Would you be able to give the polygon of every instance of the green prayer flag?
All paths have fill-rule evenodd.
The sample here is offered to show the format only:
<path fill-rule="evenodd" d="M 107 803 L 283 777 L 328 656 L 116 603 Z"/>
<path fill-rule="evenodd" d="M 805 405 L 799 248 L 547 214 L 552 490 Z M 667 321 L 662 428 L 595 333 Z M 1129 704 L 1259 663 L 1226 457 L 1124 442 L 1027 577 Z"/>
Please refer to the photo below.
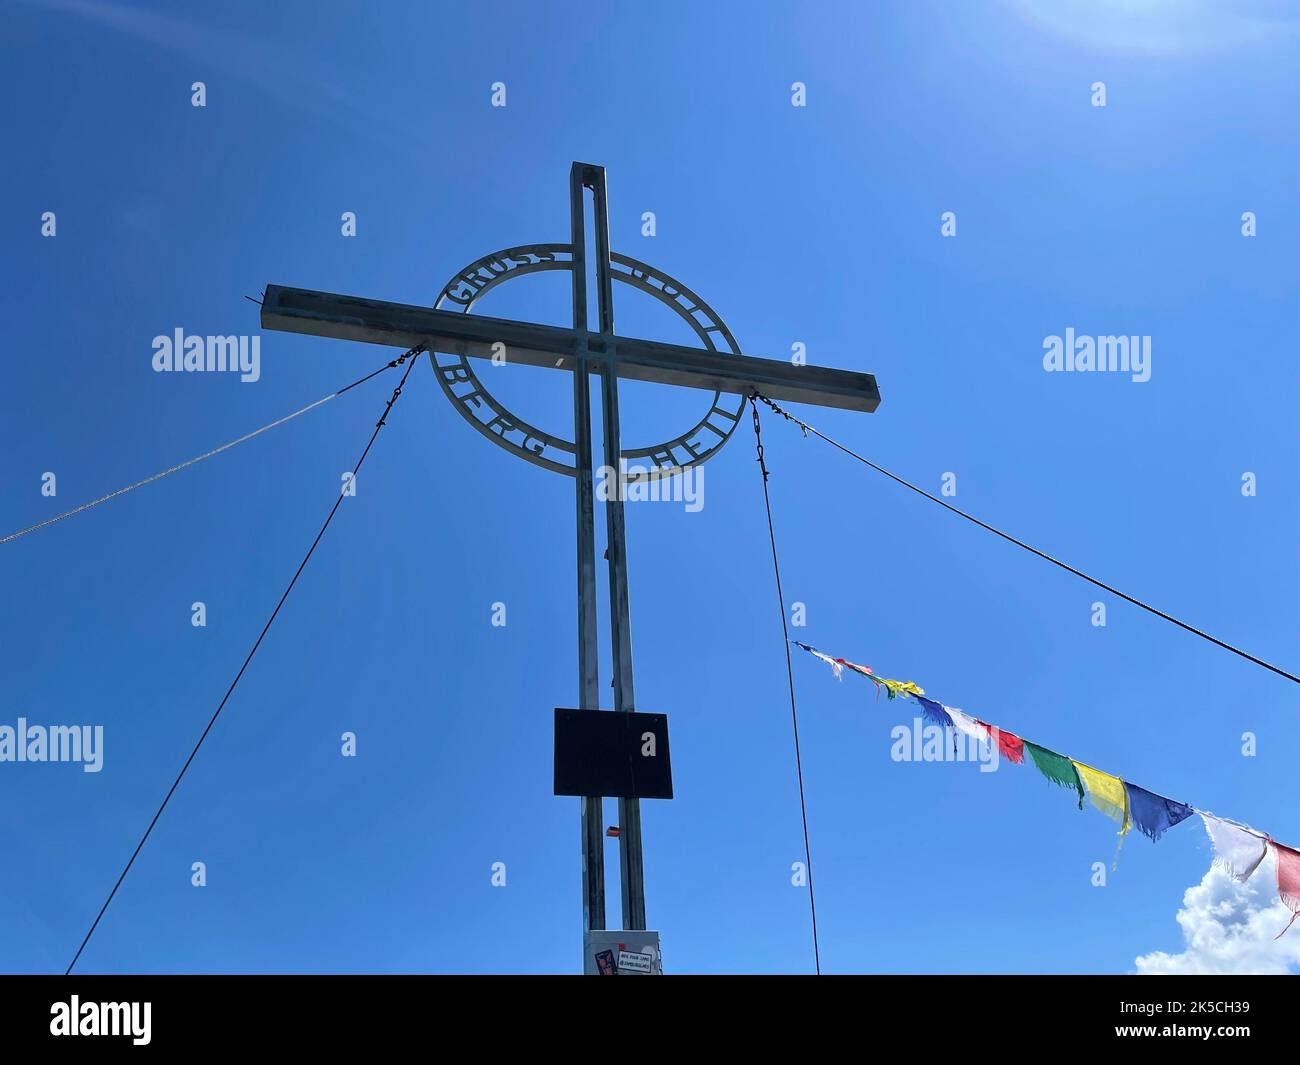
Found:
<path fill-rule="evenodd" d="M 1049 780 L 1063 787 L 1075 790 L 1078 795 L 1078 805 L 1082 810 L 1084 797 L 1083 784 L 1073 763 L 1070 759 L 1026 740 L 1024 744 L 1024 749 L 1040 772 Z"/>

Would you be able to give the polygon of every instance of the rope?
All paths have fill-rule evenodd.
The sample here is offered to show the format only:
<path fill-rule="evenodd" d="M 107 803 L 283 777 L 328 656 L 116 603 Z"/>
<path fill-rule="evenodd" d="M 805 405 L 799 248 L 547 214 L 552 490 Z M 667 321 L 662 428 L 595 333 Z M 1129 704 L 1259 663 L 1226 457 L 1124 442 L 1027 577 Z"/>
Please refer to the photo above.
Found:
<path fill-rule="evenodd" d="M 1078 569 L 950 504 L 875 463 L 804 422 L 762 395 L 755 393 L 757 397 L 774 411 L 801 428 L 805 435 L 810 433 L 879 473 L 974 524 L 1105 591 L 1223 649 L 1300 685 L 1300 677 L 1189 624 Z"/>
<path fill-rule="evenodd" d="M 820 975 L 820 958 L 807 813 L 797 717 L 797 713 L 790 645 L 768 485 L 769 472 L 766 466 L 759 414 L 753 393 L 750 398 L 756 442 L 757 458 L 761 473 L 777 595 L 784 640 L 790 702 L 806 864 L 816 973 Z"/>
<path fill-rule="evenodd" d="M 176 790 L 245 672 L 342 503 L 344 496 L 341 490 L 322 526 L 212 716 L 176 777 L 99 911 L 63 975 L 70 974 Z M 361 468 L 388 416 L 398 398 L 415 363 L 413 358 L 389 400 L 363 452 L 353 468 L 354 477 Z M 423 348 L 413 348 L 393 363 L 398 366 L 412 355 L 418 355 Z"/>
<path fill-rule="evenodd" d="M 329 395 L 238 438 L 193 458 L 62 513 L 0 538 L 0 544 L 8 543 L 28 534 L 95 507 L 107 501 L 154 482 L 181 470 L 197 464 L 288 422 L 326 403 L 391 368 L 399 366 L 408 358 L 423 350 L 423 346 L 411 349 L 400 357 Z"/>

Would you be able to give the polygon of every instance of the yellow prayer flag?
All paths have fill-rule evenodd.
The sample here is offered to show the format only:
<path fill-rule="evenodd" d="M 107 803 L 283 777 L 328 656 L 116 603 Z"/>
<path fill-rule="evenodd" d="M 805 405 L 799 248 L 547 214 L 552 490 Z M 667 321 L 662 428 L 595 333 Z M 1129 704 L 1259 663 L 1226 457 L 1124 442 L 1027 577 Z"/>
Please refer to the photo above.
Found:
<path fill-rule="evenodd" d="M 924 694 L 924 690 L 911 681 L 902 681 L 881 677 L 868 677 L 876 682 L 885 686 L 889 693 L 890 698 L 903 694 L 916 696 Z"/>
<path fill-rule="evenodd" d="M 1084 785 L 1086 793 L 1093 806 L 1113 820 L 1121 824 L 1120 835 L 1126 834 L 1129 827 L 1129 820 L 1126 787 L 1121 779 L 1072 760 L 1075 767 Z"/>

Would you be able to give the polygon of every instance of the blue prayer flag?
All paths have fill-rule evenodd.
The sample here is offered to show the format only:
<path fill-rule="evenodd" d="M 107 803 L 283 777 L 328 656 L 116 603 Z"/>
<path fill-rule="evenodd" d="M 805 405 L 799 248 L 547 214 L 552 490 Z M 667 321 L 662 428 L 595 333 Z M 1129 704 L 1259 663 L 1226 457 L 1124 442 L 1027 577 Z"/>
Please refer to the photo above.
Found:
<path fill-rule="evenodd" d="M 1155 841 L 1166 831 L 1192 815 L 1195 811 L 1191 806 L 1153 793 L 1137 785 L 1125 781 L 1131 822 L 1145 835 Z"/>
<path fill-rule="evenodd" d="M 954 727 L 953 720 L 942 705 L 932 700 L 919 696 L 914 696 L 922 708 L 923 717 L 927 722 L 944 727 Z"/>

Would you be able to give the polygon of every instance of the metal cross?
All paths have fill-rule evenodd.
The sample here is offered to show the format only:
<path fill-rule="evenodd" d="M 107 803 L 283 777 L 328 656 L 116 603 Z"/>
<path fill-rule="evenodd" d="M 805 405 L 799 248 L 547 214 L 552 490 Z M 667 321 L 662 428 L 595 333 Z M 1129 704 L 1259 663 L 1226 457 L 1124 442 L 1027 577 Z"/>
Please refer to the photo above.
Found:
<path fill-rule="evenodd" d="M 731 437 L 747 397 L 756 392 L 774 399 L 871 412 L 881 400 L 873 375 L 742 355 L 727 326 L 697 294 L 648 264 L 610 251 L 605 168 L 575 161 L 570 172 L 571 244 L 525 244 L 483 257 L 456 275 L 444 288 L 433 309 L 350 296 L 268 285 L 261 313 L 261 327 L 405 348 L 426 344 L 442 390 L 466 419 L 495 443 L 536 464 L 576 478 L 579 706 L 589 711 L 599 708 L 590 375 L 601 379 L 604 464 L 620 471 L 620 460 L 646 459 L 645 468 L 627 479 L 669 477 L 711 458 Z M 573 371 L 574 440 L 568 441 L 530 425 L 507 410 L 477 378 L 469 358 L 484 358 Z M 713 391 L 712 407 L 693 428 L 656 446 L 623 450 L 620 443 L 618 379 L 647 381 Z M 568 329 L 469 314 L 477 299 L 506 279 L 544 270 L 571 271 L 573 326 Z M 622 495 L 613 493 L 606 506 L 615 711 L 635 709 Z M 702 341 L 700 349 L 615 335 L 612 282 L 617 279 L 651 295 L 678 313 Z M 619 799 L 619 816 L 623 929 L 646 929 L 639 799 Z M 584 930 L 605 928 L 604 873 L 601 798 L 581 799 Z M 588 327 L 586 189 L 592 192 L 598 329 Z M 734 411 L 722 405 L 722 394 L 736 397 Z"/>

